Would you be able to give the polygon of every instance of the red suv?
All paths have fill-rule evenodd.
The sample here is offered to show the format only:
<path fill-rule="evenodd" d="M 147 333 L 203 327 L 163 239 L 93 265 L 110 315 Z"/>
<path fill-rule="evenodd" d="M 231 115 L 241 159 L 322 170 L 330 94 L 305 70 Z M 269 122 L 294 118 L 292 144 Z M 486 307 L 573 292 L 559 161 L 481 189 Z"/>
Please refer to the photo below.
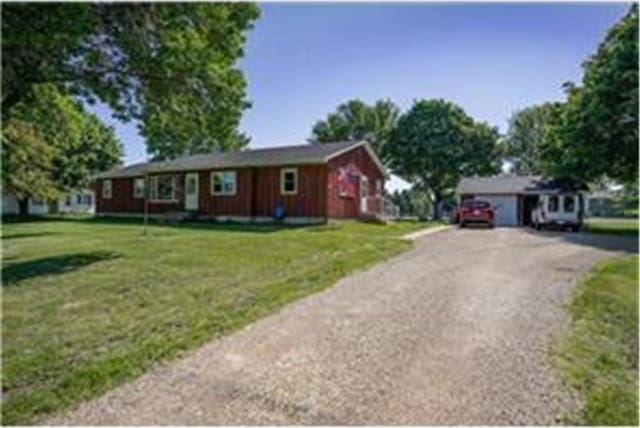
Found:
<path fill-rule="evenodd" d="M 463 202 L 461 207 L 459 210 L 459 219 L 460 227 L 464 227 L 468 224 L 485 224 L 490 227 L 494 227 L 494 221 L 495 213 L 489 202 L 477 200 L 468 200 Z"/>

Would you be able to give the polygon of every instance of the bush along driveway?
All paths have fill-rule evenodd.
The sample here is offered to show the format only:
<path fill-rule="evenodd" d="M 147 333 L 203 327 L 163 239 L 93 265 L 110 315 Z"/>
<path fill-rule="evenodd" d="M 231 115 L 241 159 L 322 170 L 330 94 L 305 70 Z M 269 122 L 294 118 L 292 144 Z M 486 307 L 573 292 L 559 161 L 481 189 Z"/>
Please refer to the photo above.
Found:
<path fill-rule="evenodd" d="M 568 416 L 568 422 L 575 424 L 598 425 L 638 425 L 638 256 L 631 256 L 601 262 L 578 287 L 568 308 L 571 315 L 571 330 L 559 344 L 557 351 L 557 362 L 568 384 L 580 394 L 583 404 L 577 413 Z"/>
<path fill-rule="evenodd" d="M 335 286 L 299 301 L 235 333 L 213 341 L 174 362 L 158 366 L 142 376 L 72 410 L 44 421 L 51 424 L 215 425 L 219 424 L 410 425 L 547 425 L 562 422 L 562 416 L 577 405 L 570 390 L 563 387 L 549 352 L 553 336 L 569 326 L 564 306 L 570 299 L 577 280 L 596 262 L 624 250 L 637 252 L 637 242 L 630 238 L 588 234 L 529 233 L 520 229 L 472 230 L 453 229 L 417 238 L 414 248 L 368 270 L 343 278 Z"/>
<path fill-rule="evenodd" d="M 41 221 L 3 224 L 3 297 L 2 301 L 3 423 L 24 424 L 102 393 L 124 381 L 141 374 L 151 366 L 269 314 L 291 301 L 326 288 L 343 276 L 410 248 L 411 244 L 398 237 L 429 225 L 424 223 L 404 223 L 385 226 L 352 222 L 305 228 L 283 228 L 275 226 L 243 226 L 200 224 L 184 224 L 173 227 L 151 226 L 147 237 L 142 237 L 140 226 L 134 222 L 83 220 L 79 221 Z"/>

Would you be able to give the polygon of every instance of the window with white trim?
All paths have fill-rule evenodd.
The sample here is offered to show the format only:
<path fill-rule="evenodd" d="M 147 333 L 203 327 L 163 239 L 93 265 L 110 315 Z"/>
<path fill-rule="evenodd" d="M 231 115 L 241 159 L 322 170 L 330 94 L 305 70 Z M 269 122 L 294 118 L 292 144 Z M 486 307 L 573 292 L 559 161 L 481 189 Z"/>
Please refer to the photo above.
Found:
<path fill-rule="evenodd" d="M 383 193 L 383 182 L 381 179 L 377 179 L 376 182 L 375 188 L 376 190 L 376 195 L 377 197 L 381 197 Z"/>
<path fill-rule="evenodd" d="M 135 178 L 134 181 L 134 198 L 138 199 L 140 198 L 144 198 L 145 194 L 145 182 L 144 178 Z"/>
<path fill-rule="evenodd" d="M 158 202 L 172 202 L 176 201 L 175 192 L 176 188 L 175 183 L 175 177 L 170 175 L 163 176 L 155 176 L 150 178 L 150 200 Z"/>
<path fill-rule="evenodd" d="M 298 187 L 298 173 L 297 168 L 285 168 L 281 170 L 280 180 L 281 188 L 281 194 L 286 195 L 292 194 L 296 194 Z"/>
<path fill-rule="evenodd" d="M 229 171 L 215 171 L 211 173 L 211 191 L 212 195 L 223 195 L 230 196 L 236 194 L 236 171 L 231 170 Z"/>
<path fill-rule="evenodd" d="M 339 196 L 344 197 L 348 196 L 347 186 L 345 182 L 342 179 L 338 184 L 338 188 Z"/>
<path fill-rule="evenodd" d="M 554 196 L 549 196 L 548 201 L 548 212 L 558 212 L 559 206 L 559 200 L 558 196 L 552 195 Z"/>
<path fill-rule="evenodd" d="M 110 199 L 112 196 L 112 184 L 111 180 L 104 180 L 102 184 L 102 197 L 106 199 Z"/>

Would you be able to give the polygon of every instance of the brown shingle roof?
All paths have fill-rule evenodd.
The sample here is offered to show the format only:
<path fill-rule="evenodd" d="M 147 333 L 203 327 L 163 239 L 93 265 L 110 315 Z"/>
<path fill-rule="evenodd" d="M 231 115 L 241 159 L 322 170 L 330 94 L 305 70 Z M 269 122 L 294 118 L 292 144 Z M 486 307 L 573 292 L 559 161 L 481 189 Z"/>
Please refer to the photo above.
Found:
<path fill-rule="evenodd" d="M 149 173 L 201 170 L 246 167 L 257 167 L 287 165 L 316 164 L 326 163 L 328 159 L 341 153 L 355 148 L 359 146 L 369 144 L 363 141 L 351 141 L 323 144 L 313 144 L 233 151 L 194 155 L 167 161 L 146 162 L 134 164 L 100 174 L 96 178 L 107 178 L 140 176 Z M 377 158 L 373 159 L 384 172 L 384 169 Z"/>

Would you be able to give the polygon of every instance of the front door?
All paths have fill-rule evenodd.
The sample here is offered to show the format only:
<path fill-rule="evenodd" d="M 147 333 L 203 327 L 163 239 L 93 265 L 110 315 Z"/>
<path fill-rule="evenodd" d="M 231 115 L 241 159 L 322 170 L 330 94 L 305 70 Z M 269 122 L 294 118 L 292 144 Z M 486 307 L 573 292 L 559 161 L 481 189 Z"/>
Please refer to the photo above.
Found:
<path fill-rule="evenodd" d="M 369 191 L 368 186 L 368 181 L 366 177 L 361 175 L 360 180 L 360 212 L 363 213 L 367 213 L 368 195 Z"/>
<path fill-rule="evenodd" d="M 198 173 L 186 173 L 185 176 L 185 211 L 198 211 L 199 206 L 198 205 L 199 188 L 198 177 Z"/>

